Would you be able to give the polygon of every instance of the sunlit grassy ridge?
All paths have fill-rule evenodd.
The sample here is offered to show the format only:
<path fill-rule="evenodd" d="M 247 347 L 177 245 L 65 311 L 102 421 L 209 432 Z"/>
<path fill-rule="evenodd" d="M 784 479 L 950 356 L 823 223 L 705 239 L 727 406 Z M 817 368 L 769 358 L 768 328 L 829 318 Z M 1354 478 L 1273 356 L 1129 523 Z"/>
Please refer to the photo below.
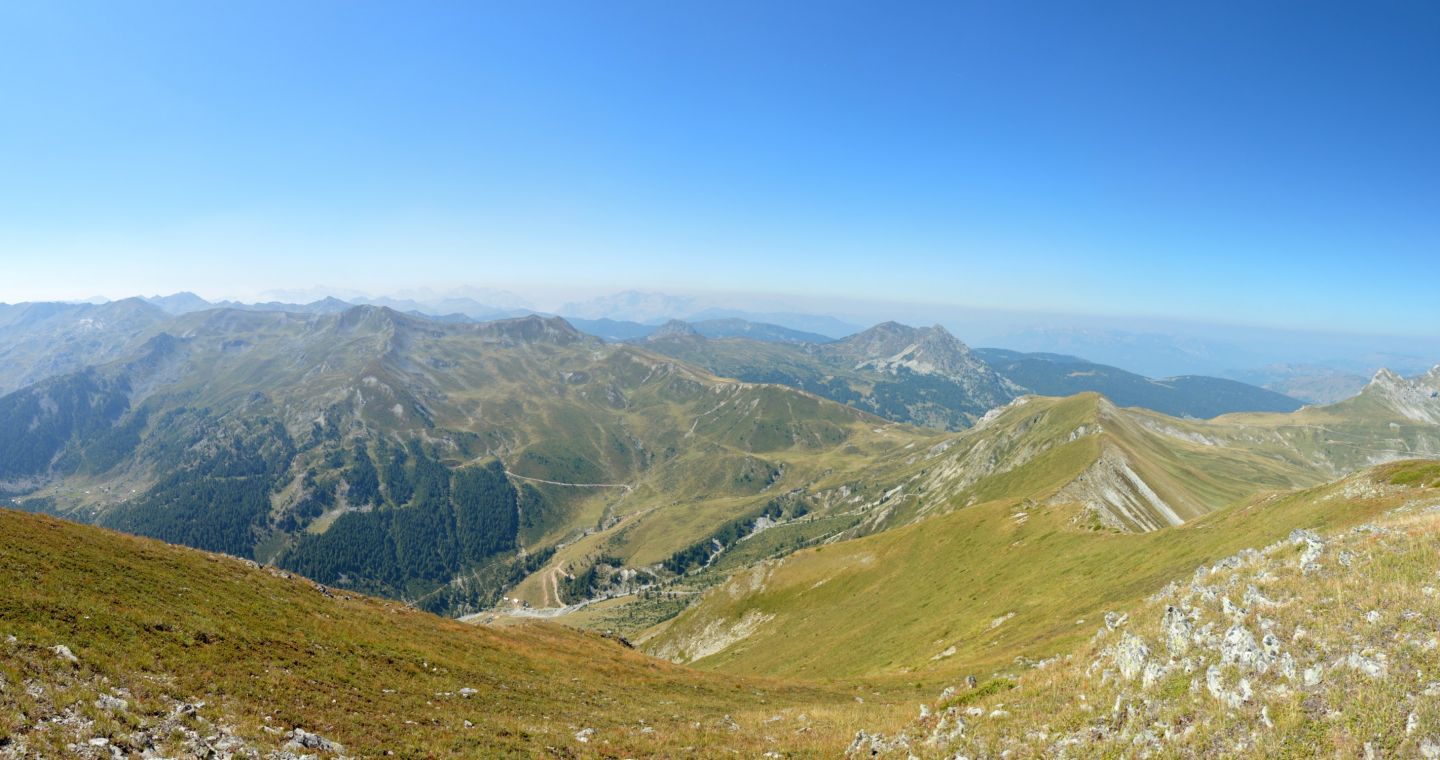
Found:
<path fill-rule="evenodd" d="M 854 540 L 811 548 L 743 573 L 655 633 L 645 646 L 663 656 L 729 672 L 787 674 L 816 678 L 886 675 L 899 680 L 942 681 L 963 672 L 1001 669 L 1017 656 L 1042 657 L 1073 645 L 1088 627 L 1076 623 L 1108 608 L 1130 604 L 1199 563 L 1256 543 L 1271 541 L 1294 528 L 1344 524 L 1365 519 L 1374 509 L 1367 503 L 1330 504 L 1309 489 L 1290 493 L 1286 486 L 1320 480 L 1319 475 L 1250 449 L 1185 440 L 1156 427 L 1159 419 L 1114 409 L 1098 398 L 1039 399 L 1008 411 L 991 425 L 1009 425 L 1009 436 L 986 428 L 957 443 L 956 467 L 975 461 L 978 436 L 1005 441 L 1000 462 L 1024 461 L 1019 466 L 975 481 L 950 495 L 952 512 L 914 519 L 925 508 L 896 508 L 890 521 L 912 512 L 898 527 Z M 1122 449 L 1128 463 L 1170 504 L 1195 503 L 1185 525 L 1144 533 L 1108 530 L 1098 525 L 1067 484 L 1096 476 L 1094 464 L 1106 448 Z M 933 464 L 925 476 L 940 485 L 944 464 Z M 937 485 L 924 492 L 927 502 L 945 486 Z M 1167 425 L 1202 424 L 1165 419 Z M 1212 512 L 1229 498 L 1234 504 Z"/>
<path fill-rule="evenodd" d="M 873 457 L 865 468 L 837 471 L 807 494 L 810 515 L 729 547 L 671 593 L 577 616 L 576 624 L 638 632 L 648 621 L 663 621 L 640 636 L 648 650 L 672 659 L 737 673 L 782 673 L 812 678 L 888 677 L 897 681 L 951 678 L 954 673 L 999 668 L 1018 655 L 1039 656 L 1072 643 L 1077 621 L 1108 605 L 1129 603 L 1194 564 L 1263 537 L 1336 519 L 1361 519 L 1344 508 L 1333 514 L 1301 508 L 1307 497 L 1286 495 L 1294 489 L 1316 486 L 1367 462 L 1435 450 L 1438 431 L 1365 399 L 1286 415 L 1239 415 L 1207 421 L 1178 419 L 1138 409 L 1120 409 L 1094 393 L 1061 399 L 1032 397 L 1013 404 L 962 434 L 909 443 Z M 701 601 L 668 623 L 664 618 L 695 597 Z M 1263 502 L 1265 516 L 1251 514 Z"/>
<path fill-rule="evenodd" d="M 1193 571 L 1145 601 L 1121 607 L 1103 623 L 1094 619 L 1084 627 L 1088 640 L 1061 657 L 1032 669 L 1015 666 L 1003 689 L 945 694 L 903 734 L 861 738 L 853 755 L 944 757 L 1246 756 L 1251 757 L 1429 757 L 1440 754 L 1440 592 L 1440 490 L 1433 486 L 1435 463 L 1394 464 L 1255 509 L 1289 509 L 1298 502 L 1346 516 L 1317 533 L 1306 532 L 1272 541 L 1260 533 L 1244 551 Z M 1365 525 L 1341 529 L 1357 513 L 1368 516 Z"/>

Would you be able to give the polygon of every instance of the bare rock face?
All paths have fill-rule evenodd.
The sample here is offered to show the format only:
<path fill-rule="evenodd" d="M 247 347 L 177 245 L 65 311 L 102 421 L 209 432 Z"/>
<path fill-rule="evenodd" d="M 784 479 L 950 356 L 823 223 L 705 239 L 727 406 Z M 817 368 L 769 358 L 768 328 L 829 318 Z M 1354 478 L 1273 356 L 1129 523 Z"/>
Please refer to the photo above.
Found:
<path fill-rule="evenodd" d="M 1409 379 L 1402 377 L 1387 369 L 1379 370 L 1368 385 L 1361 391 L 1361 395 L 1378 401 L 1403 418 L 1421 423 L 1440 424 L 1440 364 L 1424 375 Z"/>
<path fill-rule="evenodd" d="M 1230 627 L 1222 639 L 1220 647 L 1220 664 L 1236 664 L 1244 672 L 1264 672 L 1269 669 L 1270 659 L 1259 645 L 1251 632 L 1245 626 L 1236 624 Z"/>
<path fill-rule="evenodd" d="M 1172 656 L 1183 656 L 1189 649 L 1194 626 L 1188 616 L 1177 607 L 1170 605 L 1166 609 L 1162 623 L 1162 627 L 1165 637 L 1166 648 Z"/>
<path fill-rule="evenodd" d="M 329 752 L 342 752 L 343 748 L 338 744 L 313 733 L 308 732 L 296 726 L 291 733 L 290 743 L 302 749 L 314 749 Z"/>
<path fill-rule="evenodd" d="M 1134 468 L 1127 454 L 1117 447 L 1107 445 L 1100 456 L 1080 477 L 1068 484 L 1051 499 L 1052 503 L 1077 502 L 1085 505 L 1087 510 L 1103 525 L 1114 530 L 1133 532 L 1147 532 L 1182 524 L 1186 521 L 1173 504 L 1167 503 Z"/>
<path fill-rule="evenodd" d="M 1116 645 L 1112 655 L 1112 659 L 1123 677 L 1128 680 L 1133 680 L 1142 673 L 1150 653 L 1148 646 L 1139 637 L 1127 632 L 1122 635 L 1120 642 Z"/>
<path fill-rule="evenodd" d="M 1292 531 L 1290 538 L 1291 542 L 1304 548 L 1298 562 L 1303 572 L 1310 573 L 1320 570 L 1318 562 L 1326 544 L 1318 535 L 1311 531 L 1301 530 Z"/>

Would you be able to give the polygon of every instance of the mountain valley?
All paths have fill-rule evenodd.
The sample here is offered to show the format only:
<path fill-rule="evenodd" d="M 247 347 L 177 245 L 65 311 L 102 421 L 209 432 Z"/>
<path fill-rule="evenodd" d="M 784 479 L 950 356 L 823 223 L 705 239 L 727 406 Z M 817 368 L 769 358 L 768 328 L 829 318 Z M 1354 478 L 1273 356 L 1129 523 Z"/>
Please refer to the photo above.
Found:
<path fill-rule="evenodd" d="M 492 704 L 570 715 L 563 732 L 521 716 L 497 729 L 503 751 L 529 755 L 541 743 L 583 755 L 619 752 L 705 756 L 717 747 L 833 757 L 861 733 L 877 742 L 910 741 L 931 724 L 906 725 L 914 703 L 971 675 L 1013 680 L 1016 667 L 1077 650 L 1105 613 L 1141 608 L 1152 594 L 1207 562 L 1305 530 L 1339 530 L 1383 517 L 1413 485 L 1390 484 L 1396 461 L 1440 457 L 1440 369 L 1410 379 L 1382 371 L 1353 399 L 1309 408 L 1231 381 L 1185 378 L 1157 381 L 1070 357 L 972 350 L 944 330 L 885 323 L 841 341 L 704 336 L 691 324 L 674 321 L 631 341 L 602 341 L 555 317 L 530 316 L 487 322 L 431 319 L 367 305 L 331 312 L 207 309 L 171 315 L 138 301 L 124 306 L 140 317 L 100 324 L 101 341 L 47 340 L 101 307 L 88 306 L 37 319 L 45 341 L 10 340 L 14 378 L 40 378 L 0 398 L 0 484 L 12 506 L 233 556 L 177 553 L 186 562 L 220 562 L 245 588 L 277 576 L 296 591 L 223 603 L 282 621 L 306 594 L 345 601 L 357 637 L 386 637 L 371 609 L 404 615 L 408 626 L 488 636 L 501 660 L 544 662 L 550 648 L 586 653 L 557 666 L 600 684 L 599 667 L 638 690 L 622 700 L 690 705 L 679 712 L 708 719 L 646 717 L 639 729 L 596 714 L 606 700 L 583 696 L 566 713 L 537 691 L 520 704 L 490 687 L 472 687 Z M 225 699 L 206 698 L 178 654 L 159 664 L 184 686 L 151 698 L 120 659 L 124 646 L 170 647 L 148 633 L 125 644 L 99 629 L 60 628 L 21 614 L 10 650 L 18 683 L 56 666 L 44 649 L 63 639 L 83 663 L 99 655 L 106 666 L 57 674 L 67 694 L 118 693 L 142 713 L 91 715 L 85 725 L 117 742 L 124 725 L 213 734 L 240 747 L 280 746 L 309 730 L 365 754 L 412 738 L 410 732 L 373 734 L 359 708 L 347 720 L 299 696 L 282 735 L 270 731 L 271 713 L 233 679 L 215 687 Z M 111 547 L 85 562 L 130 562 L 148 585 L 108 592 L 128 605 L 194 572 L 146 564 L 176 549 L 13 513 L 10 529 Z M 65 716 L 65 700 L 44 699 L 11 708 L 12 734 L 28 748 L 83 740 L 33 732 L 38 715 Z M 464 752 L 466 733 L 438 723 L 413 752 Z M 1257 408 L 1200 419 L 1152 409 L 1192 401 Z M 53 569 L 34 593 L 60 598 L 74 577 Z M 132 612 L 82 595 L 94 618 L 120 621 Z M 174 722 L 167 712 L 201 702 L 219 708 Z M 41 544 L 6 567 L 55 561 Z M 765 730 L 772 708 L 797 739 Z M 643 669 L 664 667 L 679 680 L 656 682 Z M 11 600 L 15 610 L 61 603 Z M 716 696 L 676 701 L 673 690 Z M 450 624 L 414 609 L 463 619 Z M 1098 384 L 1129 406 L 1090 390 Z"/>

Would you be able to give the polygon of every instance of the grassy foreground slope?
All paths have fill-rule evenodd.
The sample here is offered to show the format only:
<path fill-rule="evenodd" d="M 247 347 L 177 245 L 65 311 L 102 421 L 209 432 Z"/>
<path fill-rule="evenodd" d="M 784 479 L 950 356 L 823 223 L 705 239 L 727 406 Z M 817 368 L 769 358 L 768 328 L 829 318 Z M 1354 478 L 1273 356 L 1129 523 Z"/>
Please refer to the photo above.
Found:
<path fill-rule="evenodd" d="M 1143 756 L 1350 757 L 1440 757 L 1440 597 L 1436 569 L 1440 564 L 1440 463 L 1412 462 L 1382 467 L 1286 500 L 1370 513 L 1374 521 L 1347 531 L 1301 532 L 1273 542 L 1259 540 L 1240 552 L 1194 572 L 1122 614 L 1084 626 L 1091 639 L 1073 652 L 975 690 L 950 690 L 905 732 L 895 735 L 860 734 L 850 756 L 1047 758 Z"/>
<path fill-rule="evenodd" d="M 296 726 L 340 745 L 349 756 L 677 756 L 709 756 L 728 751 L 751 757 L 773 749 L 801 755 L 835 755 L 861 720 L 889 720 L 873 710 L 863 716 L 852 694 L 697 672 L 645 657 L 610 639 L 549 625 L 524 625 L 501 630 L 459 624 L 389 602 L 319 587 L 309 581 L 238 560 L 35 515 L 0 510 L 0 756 L 109 756 L 109 750 L 205 755 L 206 747 L 266 754 L 284 749 Z"/>

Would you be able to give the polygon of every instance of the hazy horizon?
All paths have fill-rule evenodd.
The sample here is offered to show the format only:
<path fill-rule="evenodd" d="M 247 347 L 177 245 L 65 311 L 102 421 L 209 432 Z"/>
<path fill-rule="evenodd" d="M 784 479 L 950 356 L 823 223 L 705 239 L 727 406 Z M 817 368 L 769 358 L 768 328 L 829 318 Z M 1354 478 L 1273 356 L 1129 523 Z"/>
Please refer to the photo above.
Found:
<path fill-rule="evenodd" d="M 154 298 L 189 293 L 211 302 L 306 304 L 334 297 L 351 303 L 379 303 L 438 317 L 460 312 L 481 320 L 533 312 L 588 320 L 605 319 L 656 325 L 671 319 L 710 319 L 733 316 L 757 322 L 769 322 L 835 339 L 853 334 L 879 323 L 893 321 L 916 326 L 941 325 L 972 346 L 1073 355 L 1154 377 L 1216 375 L 1257 382 L 1291 364 L 1312 373 L 1325 370 L 1367 376 L 1384 367 L 1404 374 L 1421 373 L 1440 363 L 1440 337 L 1420 334 L 1354 332 L 1242 324 L 1151 316 L 1063 313 L 1032 310 L 981 309 L 953 304 L 881 301 L 877 299 L 835 299 L 789 294 L 681 290 L 669 291 L 579 289 L 549 292 L 549 299 L 522 288 L 454 285 L 369 292 L 352 289 L 323 287 L 267 290 L 249 298 L 223 298 L 192 291 L 141 293 L 122 297 Z M 69 301 L 79 303 L 121 300 L 99 297 Z"/>

